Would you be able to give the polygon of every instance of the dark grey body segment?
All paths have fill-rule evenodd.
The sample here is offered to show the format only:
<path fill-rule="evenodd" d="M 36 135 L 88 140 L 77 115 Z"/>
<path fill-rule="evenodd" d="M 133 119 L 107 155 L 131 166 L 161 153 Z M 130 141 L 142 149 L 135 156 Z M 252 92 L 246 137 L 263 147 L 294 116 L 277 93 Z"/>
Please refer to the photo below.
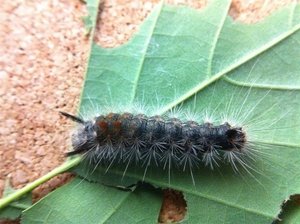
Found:
<path fill-rule="evenodd" d="M 216 126 L 210 123 L 200 124 L 194 121 L 184 121 L 174 118 L 165 118 L 158 116 L 148 117 L 142 114 L 135 115 L 128 113 L 119 114 L 113 113 L 97 117 L 93 120 L 80 122 L 77 130 L 72 137 L 73 151 L 69 152 L 68 155 L 80 154 L 84 153 L 93 159 L 97 164 L 101 161 L 117 161 L 123 163 L 134 162 L 148 165 L 154 163 L 158 166 L 164 166 L 171 161 L 175 161 L 180 166 L 185 166 L 188 160 L 193 163 L 204 160 L 206 154 L 219 154 L 230 151 L 242 151 L 246 143 L 246 135 L 241 127 L 233 127 L 226 123 Z"/>

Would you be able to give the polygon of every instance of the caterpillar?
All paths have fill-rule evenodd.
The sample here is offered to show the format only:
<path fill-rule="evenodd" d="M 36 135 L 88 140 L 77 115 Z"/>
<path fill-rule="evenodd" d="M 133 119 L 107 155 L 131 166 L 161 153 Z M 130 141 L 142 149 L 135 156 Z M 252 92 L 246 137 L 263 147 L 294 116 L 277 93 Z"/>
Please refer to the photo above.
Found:
<path fill-rule="evenodd" d="M 240 160 L 240 156 L 247 153 L 247 139 L 246 134 L 242 127 L 235 127 L 226 122 L 223 124 L 215 126 L 211 123 L 200 124 L 193 120 L 183 121 L 177 118 L 170 118 L 157 115 L 150 117 L 143 114 L 120 113 L 111 113 L 99 116 L 87 121 L 73 115 L 61 111 L 61 114 L 71 119 L 79 124 L 77 131 L 73 133 L 72 140 L 73 151 L 67 153 L 68 156 L 84 153 L 87 153 L 98 162 L 104 159 L 110 161 L 117 161 L 124 163 L 132 161 L 137 164 L 149 166 L 153 163 L 164 168 L 172 163 L 177 164 L 178 167 L 185 169 L 189 165 L 196 164 L 202 161 L 207 166 L 213 167 L 218 161 L 222 157 L 230 162 L 235 166 L 235 162 Z"/>

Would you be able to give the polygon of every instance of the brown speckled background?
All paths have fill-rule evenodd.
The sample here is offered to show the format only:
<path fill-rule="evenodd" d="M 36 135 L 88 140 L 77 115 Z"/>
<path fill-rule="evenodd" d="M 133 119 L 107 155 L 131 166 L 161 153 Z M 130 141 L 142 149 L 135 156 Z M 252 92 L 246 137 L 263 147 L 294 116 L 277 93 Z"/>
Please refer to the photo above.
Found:
<path fill-rule="evenodd" d="M 68 148 L 69 126 L 72 124 L 58 115 L 59 110 L 75 113 L 79 99 L 89 48 L 88 41 L 84 34 L 84 26 L 81 18 L 87 14 L 85 4 L 79 0 L 17 0 L 13 1 L 1 1 L 0 12 L 0 196 L 2 193 L 5 181 L 8 177 L 14 187 L 19 188 L 45 174 L 63 162 L 64 158 L 63 154 Z M 159 2 L 158 0 L 147 1 L 135 0 L 108 0 L 102 2 L 95 40 L 103 47 L 114 47 L 127 41 L 138 29 L 143 20 Z M 231 7 L 230 13 L 234 18 L 247 23 L 255 22 L 263 18 L 275 9 L 279 8 L 294 0 L 234 0 Z M 35 198 L 43 195 L 68 179 L 67 174 L 57 177 L 35 190 Z M 170 200 L 168 191 L 164 197 L 171 202 L 164 203 L 168 212 L 162 212 L 161 220 L 172 220 L 174 215 L 182 212 L 182 208 L 172 204 L 174 200 Z M 205 1 L 189 0 L 169 0 L 168 3 L 189 5 L 198 8 L 205 7 Z"/>

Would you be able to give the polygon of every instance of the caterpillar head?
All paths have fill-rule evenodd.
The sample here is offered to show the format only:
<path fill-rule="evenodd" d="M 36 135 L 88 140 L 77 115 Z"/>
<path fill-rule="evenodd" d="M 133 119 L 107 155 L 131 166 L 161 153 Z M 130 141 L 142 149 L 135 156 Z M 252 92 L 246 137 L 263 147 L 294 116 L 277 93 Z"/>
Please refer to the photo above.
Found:
<path fill-rule="evenodd" d="M 246 143 L 247 139 L 246 140 L 246 135 L 242 127 L 231 127 L 231 125 L 225 133 L 227 140 L 228 148 L 227 146 L 227 151 L 235 151 L 233 150 L 242 151 Z"/>

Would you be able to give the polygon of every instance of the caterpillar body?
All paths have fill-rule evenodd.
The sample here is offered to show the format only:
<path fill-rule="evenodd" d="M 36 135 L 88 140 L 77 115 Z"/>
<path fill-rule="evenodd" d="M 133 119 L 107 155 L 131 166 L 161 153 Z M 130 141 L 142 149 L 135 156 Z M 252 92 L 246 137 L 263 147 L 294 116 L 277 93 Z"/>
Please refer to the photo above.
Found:
<path fill-rule="evenodd" d="M 78 126 L 72 135 L 72 143 L 73 151 L 67 153 L 67 156 L 81 154 L 95 166 L 99 166 L 102 163 L 109 164 L 109 168 L 113 163 L 122 164 L 126 166 L 124 173 L 130 164 L 134 164 L 145 168 L 144 178 L 149 166 L 153 166 L 170 170 L 172 166 L 182 170 L 190 170 L 192 176 L 192 169 L 199 168 L 201 163 L 213 169 L 221 163 L 229 163 L 238 172 L 238 163 L 247 169 L 247 165 L 245 159 L 251 158 L 252 151 L 248 141 L 246 131 L 240 126 L 232 125 L 227 122 L 222 123 L 218 125 L 208 122 L 200 123 L 194 120 L 182 120 L 174 117 L 162 116 L 148 116 L 144 114 L 135 114 L 127 112 L 121 113 L 109 113 L 100 115 L 88 120 L 83 119 L 61 111 L 62 115 L 78 123 Z"/>
<path fill-rule="evenodd" d="M 97 117 L 92 120 L 86 121 L 72 115 L 62 112 L 62 114 L 80 123 L 80 126 L 73 135 L 72 140 L 74 151 L 68 152 L 68 156 L 76 154 L 89 152 L 95 154 L 95 158 L 100 158 L 115 159 L 117 157 L 117 161 L 126 162 L 126 157 L 133 157 L 139 164 L 141 157 L 145 163 L 151 163 L 151 159 L 158 165 L 165 164 L 169 157 L 182 167 L 188 162 L 186 158 L 190 158 L 196 161 L 205 160 L 205 164 L 212 166 L 216 156 L 220 154 L 226 155 L 225 152 L 241 154 L 247 145 L 246 134 L 241 127 L 234 127 L 227 123 L 216 126 L 210 123 L 199 124 L 195 121 L 182 121 L 176 118 L 166 118 L 159 116 L 148 117 L 144 114 L 140 114 L 122 113 L 124 114 L 112 113 Z"/>

